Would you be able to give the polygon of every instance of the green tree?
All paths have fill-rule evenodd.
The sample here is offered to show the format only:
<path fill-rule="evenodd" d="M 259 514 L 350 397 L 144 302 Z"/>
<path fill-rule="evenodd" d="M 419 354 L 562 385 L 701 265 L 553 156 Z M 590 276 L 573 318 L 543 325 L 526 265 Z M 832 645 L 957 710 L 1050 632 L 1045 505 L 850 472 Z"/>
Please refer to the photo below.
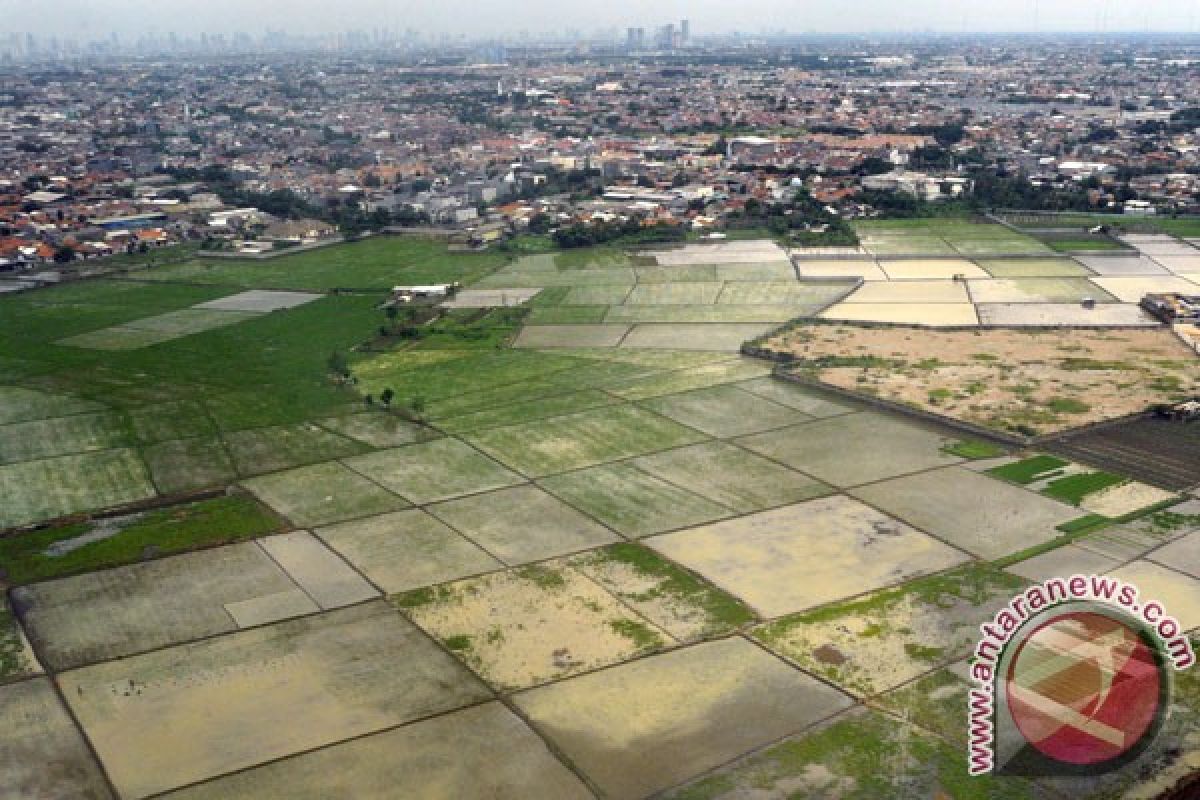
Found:
<path fill-rule="evenodd" d="M 385 407 L 390 408 L 395 395 L 394 390 L 389 387 L 383 390 L 380 396 L 381 401 Z"/>

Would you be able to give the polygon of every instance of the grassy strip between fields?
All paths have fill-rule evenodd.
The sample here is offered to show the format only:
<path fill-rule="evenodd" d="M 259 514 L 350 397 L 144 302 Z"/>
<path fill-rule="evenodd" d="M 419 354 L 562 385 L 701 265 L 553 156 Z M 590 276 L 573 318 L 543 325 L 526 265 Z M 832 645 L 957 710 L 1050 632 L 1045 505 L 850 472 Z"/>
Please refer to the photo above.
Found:
<path fill-rule="evenodd" d="M 1044 455 L 1038 455 L 1009 464 L 986 470 L 990 475 L 1016 484 L 1025 485 L 1032 483 L 1048 473 L 1069 466 L 1069 462 L 1052 456 Z"/>
<path fill-rule="evenodd" d="M 83 522 L 0 539 L 0 563 L 5 573 L 4 580 L 12 586 L 132 563 L 151 557 L 176 553 L 253 538 L 278 531 L 283 527 L 283 521 L 248 495 L 231 495 L 164 509 L 129 518 L 122 528 L 120 520 Z M 82 543 L 76 548 L 54 554 L 48 551 L 55 545 L 92 534 L 102 530 L 104 537 Z M 110 534 L 102 526 L 111 525 L 116 529 Z"/>
<path fill-rule="evenodd" d="M 941 449 L 945 453 L 970 460 L 979 460 L 1002 457 L 1008 454 L 1007 450 L 999 445 L 979 440 L 963 440 L 948 444 Z"/>
<path fill-rule="evenodd" d="M 1086 496 L 1100 491 L 1104 489 L 1125 483 L 1127 479 L 1121 476 L 1101 471 L 1075 474 L 1051 481 L 1041 493 L 1051 497 L 1078 506 Z"/>

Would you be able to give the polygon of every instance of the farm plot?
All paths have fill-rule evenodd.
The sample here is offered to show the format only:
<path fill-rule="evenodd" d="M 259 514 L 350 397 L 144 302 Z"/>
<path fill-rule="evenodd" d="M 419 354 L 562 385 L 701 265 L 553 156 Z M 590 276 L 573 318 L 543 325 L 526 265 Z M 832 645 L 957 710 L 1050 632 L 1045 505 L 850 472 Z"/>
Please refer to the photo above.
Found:
<path fill-rule="evenodd" d="M 653 398 L 640 402 L 641 406 L 711 436 L 726 438 L 774 429 L 814 419 L 791 408 L 774 403 L 730 385 L 721 385 L 712 387 Z"/>
<path fill-rule="evenodd" d="M 874 322 L 935 327 L 952 326 L 957 327 L 978 325 L 979 321 L 975 306 L 969 303 L 922 303 L 900 302 L 867 303 L 862 302 L 842 302 L 822 312 L 819 316 L 825 319 L 852 322 Z"/>
<path fill-rule="evenodd" d="M 615 541 L 618 537 L 604 527 L 560 500 L 535 487 L 522 486 L 445 502 L 427 508 L 430 513 L 506 564 L 515 565 L 580 551 Z"/>
<path fill-rule="evenodd" d="M 1160 276 L 1104 276 L 1093 278 L 1093 282 L 1122 302 L 1129 303 L 1138 303 L 1147 293 L 1178 293 L 1188 295 L 1200 293 L 1200 282 L 1196 282 L 1180 277 L 1167 274 Z"/>
<path fill-rule="evenodd" d="M 714 282 L 718 280 L 717 266 L 712 264 L 697 264 L 691 265 L 640 267 L 635 269 L 638 283 L 670 283 L 700 281 Z"/>
<path fill-rule="evenodd" d="M 189 308 L 126 322 L 120 327 L 173 335 L 175 339 L 234 324 L 259 316 L 254 313 L 234 311 L 224 311 Z"/>
<path fill-rule="evenodd" d="M 887 274 L 883 272 L 874 260 L 865 261 L 859 260 L 797 260 L 796 268 L 801 278 L 805 279 L 852 278 L 861 278 L 866 281 L 889 281 Z"/>
<path fill-rule="evenodd" d="M 754 620 L 753 613 L 739 601 L 640 545 L 621 543 L 575 556 L 569 560 L 570 566 L 601 586 L 630 608 L 678 641 L 689 642 L 725 634 Z"/>
<path fill-rule="evenodd" d="M 69 395 L 52 393 L 12 386 L 0 386 L 0 425 L 4 425 L 54 417 L 61 417 L 73 414 L 100 411 L 104 408 L 97 403 Z"/>
<path fill-rule="evenodd" d="M 337 745 L 217 779 L 170 795 L 171 800 L 226 800 L 235 796 L 295 800 L 325 800 L 332 797 L 352 797 L 358 800 L 391 800 L 400 785 L 411 797 L 439 797 L 460 800 L 523 800 L 539 796 L 567 800 L 589 800 L 592 796 L 579 779 L 556 759 L 541 740 L 517 716 L 498 703 L 489 703 Z"/>
<path fill-rule="evenodd" d="M 789 429 L 745 437 L 737 441 L 746 448 L 836 486 L 854 486 L 921 470 L 957 463 L 962 460 L 943 451 L 946 439 L 940 434 L 889 415 L 871 412 L 861 412 L 808 423 Z"/>
<path fill-rule="evenodd" d="M 220 439 L 214 437 L 167 441 L 142 448 L 141 452 L 155 485 L 160 493 L 168 495 L 228 483 L 236 479 L 236 473 L 228 453 Z"/>
<path fill-rule="evenodd" d="M 10 463 L 117 448 L 132 443 L 128 424 L 119 415 L 109 412 L 101 412 L 46 419 L 34 420 L 0 426 L 0 464 Z"/>
<path fill-rule="evenodd" d="M 520 710 L 612 799 L 637 798 L 660 791 L 781 737 L 814 724 L 850 705 L 846 697 L 788 666 L 745 641 L 737 638 L 697 645 L 521 693 L 513 699 Z"/>
<path fill-rule="evenodd" d="M 72 347 L 106 351 L 119 351 L 140 349 L 169 341 L 178 337 L 171 333 L 118 326 L 75 335 L 61 340 L 56 344 Z"/>
<path fill-rule="evenodd" d="M 1005 570 L 1032 582 L 1041 582 L 1053 577 L 1071 576 L 1076 574 L 1093 575 L 1107 575 L 1121 564 L 1119 560 L 1072 544 L 1068 544 L 1011 565 Z"/>
<path fill-rule="evenodd" d="M 580 324 L 576 325 L 526 325 L 518 335 L 514 346 L 520 348 L 562 348 L 617 347 L 630 330 L 628 325 L 611 325 L 605 324 L 593 325 Z"/>
<path fill-rule="evenodd" d="M 153 443 L 182 439 L 208 436 L 216 433 L 215 427 L 201 403 L 186 401 L 178 401 L 135 408 L 128 411 L 135 435 L 140 442 Z"/>
<path fill-rule="evenodd" d="M 1021 579 L 983 565 L 973 564 L 944 574 L 920 578 L 897 588 L 886 589 L 865 597 L 782 618 L 755 628 L 752 635 L 764 645 L 800 666 L 860 697 L 871 696 L 900 685 L 942 664 L 964 657 L 978 640 L 980 620 L 989 620 L 1024 583 Z"/>
<path fill-rule="evenodd" d="M 1181 537 L 1147 555 L 1148 560 L 1166 566 L 1200 580 L 1200 528 L 1196 532 Z M 1200 527 L 1200 517 L 1196 524 Z"/>
<path fill-rule="evenodd" d="M 999 259 L 979 258 L 974 261 L 994 278 L 1023 278 L 1086 277 L 1092 273 L 1073 259 L 1065 258 L 1027 258 Z"/>
<path fill-rule="evenodd" d="M 438 428 L 448 433 L 462 433 L 559 416 L 615 404 L 621 401 L 606 393 L 598 390 L 585 390 L 505 405 L 491 409 L 439 418 L 436 422 Z"/>
<path fill-rule="evenodd" d="M 61 674 L 63 691 L 123 796 L 138 798 L 487 699 L 487 689 L 384 603 L 374 603 L 289 621 Z M 304 708 L 304 725 L 288 724 L 298 708 Z"/>
<path fill-rule="evenodd" d="M 751 515 L 647 539 L 645 544 L 695 571 L 719 587 L 740 598 L 764 617 L 776 617 L 828 603 L 921 575 L 943 570 L 968 560 L 966 555 L 916 530 L 854 500 L 841 496 L 817 499 Z"/>
<path fill-rule="evenodd" d="M 730 516 L 729 509 L 701 496 L 639 470 L 627 463 L 607 465 L 571 472 L 542 479 L 539 484 L 548 491 L 571 505 L 626 536 L 639 537 L 698 524 Z"/>
<path fill-rule="evenodd" d="M 792 316 L 797 316 L 814 311 L 840 298 L 853 288 L 854 282 L 824 282 L 817 284 L 802 284 L 793 280 L 770 282 L 730 282 L 725 284 L 716 302 L 723 305 L 782 305 L 795 307 L 798 311 Z"/>
<path fill-rule="evenodd" d="M 436 518 L 417 508 L 342 523 L 318 529 L 316 535 L 389 595 L 504 568 L 503 564 Z"/>
<path fill-rule="evenodd" d="M 9 609 L 7 598 L 0 600 L 0 684 L 8 683 L 18 679 L 41 674 L 43 670 L 27 638 Z M 0 778 L 0 788 L 4 781 Z"/>
<path fill-rule="evenodd" d="M 133 450 L 117 449 L 88 454 L 67 456 L 0 466 L 0 496 L 6 499 L 0 506 L 0 528 L 20 525 L 57 517 L 80 511 L 113 507 L 153 497 L 156 491 L 147 476 L 145 466 Z"/>
<path fill-rule="evenodd" d="M 969 280 L 968 287 L 972 301 L 976 303 L 1050 303 L 1069 304 L 1078 303 L 1087 297 L 1102 303 L 1116 302 L 1113 297 L 1085 278 L 1016 278 L 1009 279 Z"/>
<path fill-rule="evenodd" d="M 879 265 L 892 281 L 926 280 L 924 281 L 951 280 L 958 274 L 968 278 L 988 278 L 988 274 L 972 262 L 961 259 L 908 259 L 906 260 L 880 260 Z"/>
<path fill-rule="evenodd" d="M 1016 777 L 968 777 L 965 750 L 875 709 L 860 712 L 847 714 L 814 732 L 785 740 L 664 796 L 673 800 L 731 800 L 756 797 L 835 798 L 842 800 L 868 800 L 885 797 L 895 800 L 924 800 L 928 798 L 987 798 L 991 800 L 1035 800 L 1047 795 L 1033 783 Z M 964 693 L 962 707 L 967 707 Z"/>
<path fill-rule="evenodd" d="M 67 669 L 248 627 L 368 599 L 377 593 L 340 560 L 305 533 L 253 542 L 247 542 L 23 587 L 13 591 L 14 604 L 26 624 L 30 638 L 53 669 Z"/>
<path fill-rule="evenodd" d="M 843 304 L 960 304 L 969 302 L 969 297 L 964 283 L 950 280 L 909 280 L 905 281 L 876 282 L 866 283 L 843 301 Z"/>
<path fill-rule="evenodd" d="M 297 307 L 320 299 L 323 295 L 314 293 L 287 291 L 250 290 L 199 304 L 194 308 L 234 312 L 265 313 Z"/>
<path fill-rule="evenodd" d="M 1014 327 L 1066 327 L 1071 326 L 1145 328 L 1158 327 L 1160 323 L 1135 304 L 1127 303 L 1106 302 L 1091 309 L 1083 308 L 1079 304 L 1015 303 L 1000 304 L 980 303 L 977 307 L 980 322 L 984 325 Z M 1105 296 L 1098 287 L 1094 295 Z"/>
<path fill-rule="evenodd" d="M 974 555 L 987 559 L 995 559 L 1049 542 L 1058 536 L 1057 526 L 1080 516 L 1079 510 L 1070 506 L 960 467 L 949 467 L 874 484 L 851 490 L 851 494 Z"/>
<path fill-rule="evenodd" d="M 531 300 L 543 290 L 535 288 L 524 288 L 518 289 L 508 288 L 504 289 L 478 290 L 466 289 L 457 291 L 452 297 L 440 305 L 445 308 L 490 308 L 518 306 Z"/>
<path fill-rule="evenodd" d="M 618 406 L 587 411 L 537 422 L 492 429 L 469 434 L 466 438 L 489 455 L 528 476 L 541 476 L 599 464 L 697 442 L 705 438 L 702 434 L 653 413 L 631 406 Z"/>
<path fill-rule="evenodd" d="M 502 690 L 522 689 L 619 662 L 675 644 L 669 635 L 639 617 L 585 575 L 558 561 L 487 575 L 397 597 L 396 602 L 415 623 L 441 641 L 493 687 Z"/>
<path fill-rule="evenodd" d="M 111 800 L 112 795 L 107 786 L 104 776 L 48 679 L 36 679 L 0 687 L 0 795 L 13 798 L 71 798 L 75 800 Z"/>
<path fill-rule="evenodd" d="M 1146 560 L 1137 560 L 1112 572 L 1111 576 L 1138 588 L 1140 596 L 1146 600 L 1153 599 L 1159 601 L 1179 623 L 1184 632 L 1200 628 L 1200 579 Z"/>
<path fill-rule="evenodd" d="M 831 488 L 820 482 L 735 446 L 722 442 L 713 442 L 668 451 L 634 460 L 633 464 L 648 473 L 740 513 L 746 513 L 811 499 L 834 492 Z"/>
<path fill-rule="evenodd" d="M 602 269 L 582 269 L 559 272 L 541 271 L 503 271 L 494 273 L 471 285 L 474 289 L 536 288 L 619 285 L 633 285 L 636 281 L 636 274 L 632 268 L 606 268 Z"/>
<path fill-rule="evenodd" d="M 460 441 L 448 438 L 374 453 L 345 460 L 347 466 L 393 492 L 418 505 L 500 488 L 523 482 L 521 477 Z"/>
<path fill-rule="evenodd" d="M 637 284 L 626 301 L 628 305 L 710 305 L 715 303 L 725 284 L 718 282 L 683 282 L 679 283 L 653 283 Z"/>
<path fill-rule="evenodd" d="M 224 434 L 224 440 L 239 474 L 245 476 L 267 473 L 360 453 L 368 448 L 360 443 L 325 430 L 312 423 L 238 431 Z"/>
<path fill-rule="evenodd" d="M 1132 276 L 1165 275 L 1169 272 L 1153 260 L 1143 256 L 1110 256 L 1097 255 L 1093 256 L 1077 256 L 1077 260 L 1098 276 Z"/>
<path fill-rule="evenodd" d="M 624 348 L 654 348 L 658 349 L 738 352 L 743 343 L 762 335 L 777 326 L 770 324 L 748 324 L 730 323 L 696 324 L 679 323 L 675 324 L 638 324 L 632 328 L 621 343 Z"/>
<path fill-rule="evenodd" d="M 607 309 L 604 320 L 609 323 L 782 323 L 803 315 L 814 313 L 824 306 L 764 305 L 673 305 L 615 306 Z"/>
<path fill-rule="evenodd" d="M 1183 256 L 1155 256 L 1154 260 L 1174 274 L 1196 280 L 1195 276 L 1200 274 L 1200 250 L 1196 250 L 1193 255 Z"/>
<path fill-rule="evenodd" d="M 795 280 L 796 276 L 795 269 L 790 261 L 768 261 L 761 263 L 750 263 L 720 264 L 716 265 L 716 279 L 726 281 L 782 281 Z"/>
<path fill-rule="evenodd" d="M 778 404 L 785 405 L 813 417 L 823 418 L 836 416 L 860 410 L 859 404 L 839 397 L 836 401 L 831 394 L 820 390 L 801 386 L 793 382 L 772 377 L 764 377 L 736 384 L 739 388 L 770 400 Z"/>
<path fill-rule="evenodd" d="M 326 418 L 316 421 L 321 427 L 376 448 L 396 447 L 406 444 L 425 441 L 436 436 L 434 432 L 394 415 L 385 413 L 366 412 Z"/>
<path fill-rule="evenodd" d="M 335 462 L 329 462 L 268 475 L 245 481 L 242 485 L 277 512 L 299 526 L 309 527 L 403 509 L 409 505 L 406 501 L 355 472 Z"/>
<path fill-rule="evenodd" d="M 1182 490 L 1200 485 L 1200 464 L 1194 456 L 1200 446 L 1200 424 L 1183 425 L 1158 418 L 1145 418 L 1063 437 L 1047 446 L 1053 452 L 1169 489 Z"/>
<path fill-rule="evenodd" d="M 632 289 L 632 285 L 616 285 L 614 286 L 587 286 L 575 287 L 568 290 L 561 305 L 574 306 L 603 305 L 601 306 L 622 305 Z"/>

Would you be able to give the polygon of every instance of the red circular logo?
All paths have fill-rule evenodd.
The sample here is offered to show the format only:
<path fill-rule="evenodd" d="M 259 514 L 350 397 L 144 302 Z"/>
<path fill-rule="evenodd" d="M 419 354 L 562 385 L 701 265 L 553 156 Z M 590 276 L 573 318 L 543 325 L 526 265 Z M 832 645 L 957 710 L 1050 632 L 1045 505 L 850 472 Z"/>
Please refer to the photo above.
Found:
<path fill-rule="evenodd" d="M 1091 765 L 1109 761 L 1130 751 L 1148 735 L 1161 709 L 1164 678 L 1158 661 L 1137 630 L 1118 620 L 1100 613 L 1079 611 L 1061 614 L 1032 631 L 1021 643 L 1009 666 L 1006 684 L 1008 707 L 1018 730 L 1031 745 L 1047 757 L 1066 764 Z"/>

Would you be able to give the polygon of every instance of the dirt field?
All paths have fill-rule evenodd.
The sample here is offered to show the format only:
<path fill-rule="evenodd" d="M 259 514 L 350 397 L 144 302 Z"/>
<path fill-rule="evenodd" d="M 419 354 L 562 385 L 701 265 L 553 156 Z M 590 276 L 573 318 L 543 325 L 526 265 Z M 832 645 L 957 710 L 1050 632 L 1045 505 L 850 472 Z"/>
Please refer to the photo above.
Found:
<path fill-rule="evenodd" d="M 766 348 L 795 356 L 798 370 L 835 385 L 995 428 L 1041 435 L 1141 411 L 1151 405 L 1200 393 L 1200 361 L 1170 333 L 1162 330 L 964 331 L 943 332 L 832 325 L 798 327 L 769 341 Z"/>

